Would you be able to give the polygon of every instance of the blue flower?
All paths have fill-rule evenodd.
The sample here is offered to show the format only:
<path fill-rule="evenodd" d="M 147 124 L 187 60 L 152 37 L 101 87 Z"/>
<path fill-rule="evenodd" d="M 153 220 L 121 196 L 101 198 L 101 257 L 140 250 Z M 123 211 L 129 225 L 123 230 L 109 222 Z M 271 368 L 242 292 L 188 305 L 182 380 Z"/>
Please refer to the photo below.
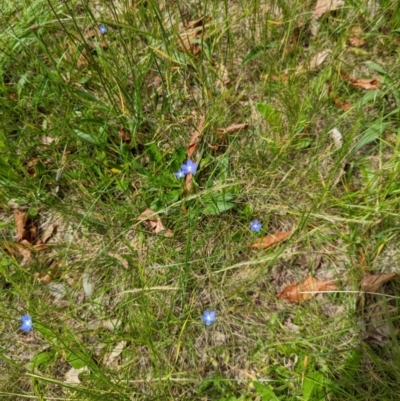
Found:
<path fill-rule="evenodd" d="M 177 177 L 175 178 L 181 179 L 179 178 L 184 178 L 186 174 L 185 173 L 181 168 L 178 172 L 177 172 L 173 174 Z"/>
<path fill-rule="evenodd" d="M 21 330 L 28 333 L 32 328 L 33 323 L 32 322 L 31 317 L 28 315 L 24 315 L 26 316 L 22 316 L 21 319 L 22 323 L 20 327 Z"/>
<path fill-rule="evenodd" d="M 212 323 L 216 321 L 216 312 L 214 311 L 210 311 L 206 310 L 202 316 L 202 321 L 208 326 L 212 324 Z"/>
<path fill-rule="evenodd" d="M 262 226 L 261 222 L 257 220 L 253 220 L 255 221 L 250 222 L 250 228 L 252 232 L 257 232 L 257 233 L 261 231 Z"/>
<path fill-rule="evenodd" d="M 198 166 L 198 163 L 193 162 L 192 160 L 188 159 L 186 163 L 182 164 L 181 167 L 182 171 L 186 174 L 195 174 L 197 170 Z"/>
<path fill-rule="evenodd" d="M 103 35 L 107 32 L 107 28 L 106 27 L 103 23 L 101 26 L 100 24 L 99 30 L 102 35 Z"/>

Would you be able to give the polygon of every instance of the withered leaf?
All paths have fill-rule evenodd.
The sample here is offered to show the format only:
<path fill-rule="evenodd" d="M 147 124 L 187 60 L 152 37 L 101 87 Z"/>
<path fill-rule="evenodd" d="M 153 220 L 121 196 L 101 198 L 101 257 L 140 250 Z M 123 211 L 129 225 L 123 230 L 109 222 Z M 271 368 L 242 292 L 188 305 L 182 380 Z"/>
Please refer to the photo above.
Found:
<path fill-rule="evenodd" d="M 342 0 L 318 0 L 313 13 L 313 17 L 317 19 L 321 17 L 324 13 L 338 9 L 344 6 L 345 2 Z"/>
<path fill-rule="evenodd" d="M 245 123 L 241 123 L 243 124 L 233 124 L 224 129 L 219 129 L 219 132 L 222 134 L 232 134 L 241 130 L 247 129 L 249 126 L 249 124 Z"/>
<path fill-rule="evenodd" d="M 125 269 L 128 269 L 129 267 L 128 261 L 119 255 L 120 254 L 114 253 L 110 253 L 107 255 L 119 261 Z"/>
<path fill-rule="evenodd" d="M 279 231 L 274 234 L 265 236 L 265 237 L 254 242 L 251 246 L 251 248 L 256 249 L 266 249 L 284 240 L 285 240 L 291 236 L 292 232 L 279 232 Z"/>
<path fill-rule="evenodd" d="M 361 287 L 363 291 L 368 292 L 377 292 L 380 286 L 386 283 L 396 277 L 398 275 L 395 273 L 385 273 L 387 274 L 372 275 L 368 275 L 363 278 L 361 283 Z"/>
<path fill-rule="evenodd" d="M 203 39 L 206 37 L 204 28 L 205 28 L 206 23 L 210 21 L 211 17 L 204 16 L 194 21 L 189 21 L 180 31 L 179 35 L 181 47 L 182 47 L 187 51 L 191 53 L 195 56 L 198 56 L 201 52 L 201 48 L 198 43 L 194 43 L 196 39 Z"/>
<path fill-rule="evenodd" d="M 360 26 L 356 26 L 351 29 L 352 34 L 349 39 L 349 43 L 354 47 L 360 47 L 366 44 L 367 42 L 366 40 L 361 38 L 361 36 L 363 32 L 361 27 Z"/>
<path fill-rule="evenodd" d="M 350 82 L 350 84 L 354 86 L 359 87 L 366 90 L 372 90 L 379 89 L 378 83 L 377 79 L 351 79 Z"/>
<path fill-rule="evenodd" d="M 86 365 L 85 367 L 77 369 L 76 368 L 72 368 L 67 371 L 65 375 L 65 379 L 64 383 L 67 383 L 71 385 L 77 385 L 81 383 L 80 379 L 79 378 L 79 374 L 85 372 L 89 372 L 89 369 Z"/>
<path fill-rule="evenodd" d="M 110 367 L 110 366 L 114 364 L 116 360 L 120 355 L 125 347 L 127 343 L 127 341 L 120 341 L 113 350 L 105 355 L 103 362 L 104 366 Z"/>
<path fill-rule="evenodd" d="M 351 108 L 351 104 L 350 103 L 341 101 L 339 98 L 335 97 L 333 97 L 333 101 L 335 105 L 339 108 L 343 110 L 349 110 Z"/>
<path fill-rule="evenodd" d="M 164 235 L 168 237 L 172 237 L 173 235 L 172 231 L 166 229 L 163 224 L 161 220 L 156 214 L 157 213 L 148 208 L 136 219 L 140 221 L 146 222 L 148 223 L 153 233 L 158 233 L 163 232 L 165 231 Z"/>
<path fill-rule="evenodd" d="M 17 209 L 15 210 L 14 211 L 14 218 L 16 229 L 16 239 L 19 243 L 25 236 L 25 219 L 26 213 Z"/>
<path fill-rule="evenodd" d="M 290 285 L 285 288 L 278 296 L 279 299 L 286 300 L 290 302 L 301 302 L 313 298 L 318 292 L 325 291 L 333 291 L 338 289 L 336 285 L 331 281 L 323 282 L 325 281 L 320 281 L 310 276 L 301 283 Z"/>
<path fill-rule="evenodd" d="M 189 160 L 195 151 L 199 140 L 199 139 L 202 134 L 205 121 L 205 117 L 203 115 L 200 119 L 198 124 L 195 130 L 192 134 L 187 150 L 187 157 Z"/>

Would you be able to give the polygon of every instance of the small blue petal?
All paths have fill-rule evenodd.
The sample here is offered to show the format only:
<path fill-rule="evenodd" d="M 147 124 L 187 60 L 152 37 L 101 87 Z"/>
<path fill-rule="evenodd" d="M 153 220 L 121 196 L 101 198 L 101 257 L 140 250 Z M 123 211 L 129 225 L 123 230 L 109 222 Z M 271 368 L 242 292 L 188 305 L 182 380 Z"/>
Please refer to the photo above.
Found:
<path fill-rule="evenodd" d="M 107 31 L 107 29 L 105 25 L 103 24 L 101 25 L 100 25 L 99 29 L 100 33 L 104 35 Z"/>
<path fill-rule="evenodd" d="M 255 221 L 250 222 L 250 228 L 252 232 L 260 232 L 260 231 L 262 227 L 262 223 L 257 220 L 253 220 Z"/>
<path fill-rule="evenodd" d="M 212 324 L 212 323 L 216 321 L 216 312 L 214 311 L 210 311 L 206 310 L 203 315 L 202 317 L 202 321 L 208 326 Z"/>
<path fill-rule="evenodd" d="M 181 179 L 179 178 L 184 178 L 186 174 L 185 173 L 183 170 L 180 170 L 177 172 L 173 174 L 177 177 L 175 178 Z"/>
<path fill-rule="evenodd" d="M 181 169 L 186 173 L 184 174 L 195 174 L 197 170 L 198 166 L 198 163 L 193 162 L 192 160 L 188 159 L 187 162 L 181 165 Z"/>
<path fill-rule="evenodd" d="M 22 324 L 21 324 L 20 328 L 22 331 L 29 332 L 32 328 L 33 324 L 30 316 L 29 315 L 25 315 L 21 317 Z"/>

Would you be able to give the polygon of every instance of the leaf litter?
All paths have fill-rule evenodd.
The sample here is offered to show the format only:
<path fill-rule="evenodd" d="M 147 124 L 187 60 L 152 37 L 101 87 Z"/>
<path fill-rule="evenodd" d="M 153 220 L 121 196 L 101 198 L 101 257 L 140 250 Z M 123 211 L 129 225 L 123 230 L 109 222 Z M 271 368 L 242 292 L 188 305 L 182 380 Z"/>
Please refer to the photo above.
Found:
<path fill-rule="evenodd" d="M 282 300 L 286 300 L 293 303 L 297 303 L 312 299 L 318 292 L 333 291 L 339 289 L 333 281 L 321 281 L 309 276 L 302 283 L 294 284 L 288 286 L 283 289 L 283 291 L 278 294 L 278 298 Z"/>
<path fill-rule="evenodd" d="M 315 7 L 313 14 L 314 19 L 318 19 L 323 15 L 328 12 L 336 10 L 343 7 L 346 3 L 342 0 L 318 0 Z"/>
<path fill-rule="evenodd" d="M 266 249 L 274 245 L 287 239 L 291 236 L 292 232 L 293 231 L 285 232 L 280 232 L 278 231 L 273 234 L 269 235 L 268 235 L 254 242 L 251 246 L 251 248 L 256 249 Z"/>
<path fill-rule="evenodd" d="M 156 234 L 161 233 L 165 233 L 163 234 L 167 237 L 171 237 L 174 235 L 172 231 L 171 230 L 167 230 L 163 224 L 160 217 L 157 216 L 157 212 L 155 212 L 152 210 L 148 208 L 137 218 L 137 220 L 146 223 L 152 232 Z"/>

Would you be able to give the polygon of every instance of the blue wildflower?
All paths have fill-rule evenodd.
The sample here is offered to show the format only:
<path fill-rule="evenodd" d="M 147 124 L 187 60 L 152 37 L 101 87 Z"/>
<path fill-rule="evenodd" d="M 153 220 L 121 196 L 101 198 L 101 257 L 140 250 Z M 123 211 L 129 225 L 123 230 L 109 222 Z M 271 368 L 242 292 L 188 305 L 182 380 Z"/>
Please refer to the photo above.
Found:
<path fill-rule="evenodd" d="M 186 163 L 182 164 L 181 167 L 182 171 L 186 174 L 195 174 L 197 170 L 198 166 L 198 163 L 193 162 L 192 160 L 188 159 Z"/>
<path fill-rule="evenodd" d="M 107 32 L 107 29 L 105 25 L 103 24 L 101 24 L 99 28 L 100 33 L 103 35 Z"/>
<path fill-rule="evenodd" d="M 177 172 L 173 174 L 177 177 L 175 178 L 181 179 L 179 178 L 184 178 L 186 174 L 185 173 L 181 168 L 178 172 Z"/>
<path fill-rule="evenodd" d="M 250 228 L 252 232 L 257 232 L 257 233 L 261 231 L 262 226 L 261 222 L 257 220 L 253 220 L 255 221 L 250 222 Z"/>
<path fill-rule="evenodd" d="M 208 326 L 212 324 L 212 323 L 216 321 L 216 312 L 214 311 L 210 311 L 206 310 L 202 316 L 202 321 Z"/>
<path fill-rule="evenodd" d="M 22 316 L 21 319 L 22 323 L 20 327 L 21 330 L 28 333 L 32 328 L 33 323 L 32 322 L 31 317 L 28 315 L 24 315 L 26 316 Z"/>

